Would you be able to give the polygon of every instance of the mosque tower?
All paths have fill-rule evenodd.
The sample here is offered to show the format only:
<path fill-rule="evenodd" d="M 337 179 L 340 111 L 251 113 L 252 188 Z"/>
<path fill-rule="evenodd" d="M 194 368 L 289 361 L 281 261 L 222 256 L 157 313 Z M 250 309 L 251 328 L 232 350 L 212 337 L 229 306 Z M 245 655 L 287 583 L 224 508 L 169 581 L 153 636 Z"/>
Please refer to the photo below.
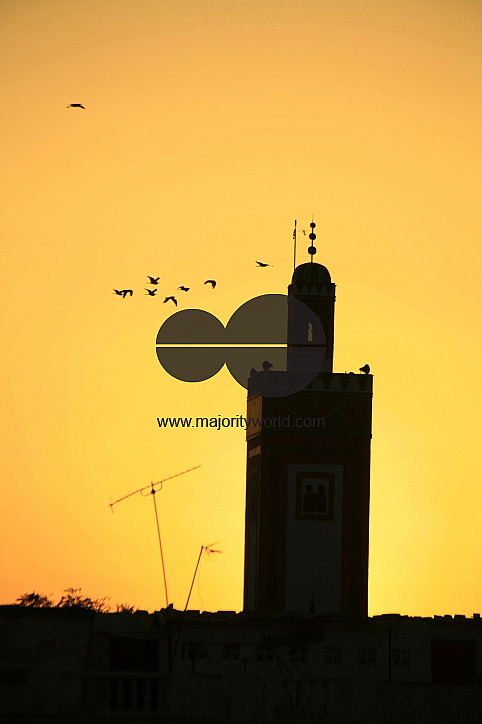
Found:
<path fill-rule="evenodd" d="M 264 418 L 263 427 L 249 426 L 247 430 L 247 463 L 244 590 L 244 610 L 256 612 L 354 614 L 367 614 L 368 602 L 369 493 L 372 402 L 372 376 L 367 365 L 361 374 L 333 372 L 335 286 L 326 267 L 313 261 L 315 233 L 311 223 L 311 261 L 295 267 L 287 298 L 301 301 L 311 309 L 322 324 L 326 340 L 326 352 L 320 371 L 304 389 L 284 397 L 269 397 L 258 392 L 254 383 L 248 387 L 247 418 Z"/>

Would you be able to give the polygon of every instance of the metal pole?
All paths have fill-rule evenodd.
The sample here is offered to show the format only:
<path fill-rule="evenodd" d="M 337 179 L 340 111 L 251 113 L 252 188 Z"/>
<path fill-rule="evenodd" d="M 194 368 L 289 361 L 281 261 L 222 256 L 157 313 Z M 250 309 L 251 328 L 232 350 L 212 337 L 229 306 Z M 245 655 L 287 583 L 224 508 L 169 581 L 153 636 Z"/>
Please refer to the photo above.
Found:
<path fill-rule="evenodd" d="M 189 592 L 184 610 L 185 611 L 187 609 L 195 579 L 201 558 L 204 548 L 204 546 L 201 546 L 201 548 L 196 565 L 194 574 Z"/>
<path fill-rule="evenodd" d="M 297 231 L 296 226 L 297 226 L 297 222 L 295 219 L 294 226 L 293 236 L 294 244 L 294 271 L 296 268 L 296 235 Z"/>
<path fill-rule="evenodd" d="M 157 528 L 161 559 L 163 575 L 165 592 L 166 608 L 168 607 L 168 596 L 166 576 L 165 569 L 162 546 L 161 539 L 160 529 L 159 525 L 157 507 L 155 499 L 155 494 L 154 483 L 150 483 L 152 487 L 151 492 L 154 506 Z"/>

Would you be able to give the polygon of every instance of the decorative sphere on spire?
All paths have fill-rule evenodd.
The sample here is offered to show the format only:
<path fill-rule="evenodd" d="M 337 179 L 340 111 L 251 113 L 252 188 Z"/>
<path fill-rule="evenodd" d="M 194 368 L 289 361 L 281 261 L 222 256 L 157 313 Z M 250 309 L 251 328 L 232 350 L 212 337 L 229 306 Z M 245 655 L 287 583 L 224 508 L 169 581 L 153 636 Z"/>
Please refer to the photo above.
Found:
<path fill-rule="evenodd" d="M 310 234 L 309 233 L 309 237 L 312 243 L 310 247 L 308 248 L 308 252 L 311 256 L 311 261 L 313 261 L 313 257 L 317 250 L 313 243 L 316 238 L 316 234 L 314 233 L 314 229 L 316 225 L 313 221 L 309 224 L 312 230 Z"/>

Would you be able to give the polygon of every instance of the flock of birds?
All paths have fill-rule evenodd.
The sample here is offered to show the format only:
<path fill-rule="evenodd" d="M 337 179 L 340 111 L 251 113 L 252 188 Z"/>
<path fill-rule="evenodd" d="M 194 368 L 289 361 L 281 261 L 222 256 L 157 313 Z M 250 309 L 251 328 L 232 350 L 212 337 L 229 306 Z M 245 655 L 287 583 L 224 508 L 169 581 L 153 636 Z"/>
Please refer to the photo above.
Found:
<path fill-rule="evenodd" d="M 124 290 L 113 289 L 114 293 L 125 298 L 129 295 L 132 297 L 133 295 L 133 289 L 122 289 Z M 148 296 L 154 297 L 159 289 L 156 288 L 144 288 Z M 153 277 L 148 275 L 149 280 L 148 284 L 154 285 L 158 285 L 160 277 Z M 177 299 L 173 296 L 166 296 L 163 303 L 168 303 L 166 302 L 171 301 L 177 306 Z M 211 279 L 205 281 L 204 284 L 211 284 L 213 289 L 216 287 L 216 281 Z M 177 288 L 184 292 L 188 292 L 190 289 L 190 287 L 181 286 Z"/>
<path fill-rule="evenodd" d="M 120 290 L 114 289 L 115 294 L 124 298 L 128 296 L 133 296 L 133 289 L 126 289 Z M 149 284 L 154 286 L 159 284 L 160 277 L 153 277 L 148 274 Z M 159 289 L 156 288 L 144 288 L 148 296 L 154 297 Z M 269 361 L 263 361 L 263 371 L 268 372 L 274 367 Z M 171 301 L 177 306 L 178 303 L 174 295 L 166 296 L 163 303 Z M 368 363 L 359 369 L 359 371 L 365 374 L 369 374 L 371 372 Z M 72 103 L 67 106 L 67 108 L 73 108 L 86 109 L 83 105 L 79 103 Z M 209 279 L 204 282 L 204 284 L 211 284 L 213 291 L 216 286 L 216 280 Z M 256 264 L 261 268 L 267 267 L 272 265 L 262 262 L 256 260 Z M 182 286 L 178 286 L 178 290 L 185 292 L 189 292 L 191 287 Z M 251 368 L 250 376 L 257 374 L 257 370 Z"/>
<path fill-rule="evenodd" d="M 155 277 L 148 275 L 148 284 L 152 286 L 148 288 L 144 288 L 148 296 L 154 297 L 159 289 L 155 286 L 159 284 L 160 277 Z M 113 289 L 114 294 L 120 296 L 125 299 L 128 296 L 132 297 L 134 293 L 132 289 Z M 169 296 L 166 296 L 163 302 L 164 303 L 171 301 L 177 306 L 178 304 L 176 297 L 173 295 Z M 209 279 L 204 282 L 205 285 L 209 283 L 214 291 L 217 283 L 215 279 Z M 189 292 L 191 287 L 182 286 L 177 287 L 179 290 L 185 293 Z M 257 267 L 267 267 L 272 265 L 262 262 L 256 260 Z"/>

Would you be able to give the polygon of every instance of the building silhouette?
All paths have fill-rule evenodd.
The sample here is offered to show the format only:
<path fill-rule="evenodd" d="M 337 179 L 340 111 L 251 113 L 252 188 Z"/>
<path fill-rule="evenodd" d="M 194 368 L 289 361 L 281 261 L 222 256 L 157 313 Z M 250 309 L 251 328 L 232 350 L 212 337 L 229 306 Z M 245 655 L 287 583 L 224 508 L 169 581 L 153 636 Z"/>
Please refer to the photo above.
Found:
<path fill-rule="evenodd" d="M 304 303 L 314 312 L 324 331 L 325 355 L 321 370 L 307 387 L 293 394 L 282 397 L 263 396 L 257 376 L 251 378 L 248 390 L 247 419 L 263 419 L 263 425 L 249 425 L 247 431 L 247 464 L 245 542 L 244 610 L 256 612 L 275 612 L 349 614 L 367 614 L 371 421 L 372 403 L 372 374 L 333 373 L 335 286 L 326 267 L 313 262 L 313 252 L 311 261 L 295 268 L 287 297 Z M 309 322 L 306 338 L 290 332 L 288 321 L 288 373 L 290 369 L 290 354 L 315 344 L 312 327 Z"/>

